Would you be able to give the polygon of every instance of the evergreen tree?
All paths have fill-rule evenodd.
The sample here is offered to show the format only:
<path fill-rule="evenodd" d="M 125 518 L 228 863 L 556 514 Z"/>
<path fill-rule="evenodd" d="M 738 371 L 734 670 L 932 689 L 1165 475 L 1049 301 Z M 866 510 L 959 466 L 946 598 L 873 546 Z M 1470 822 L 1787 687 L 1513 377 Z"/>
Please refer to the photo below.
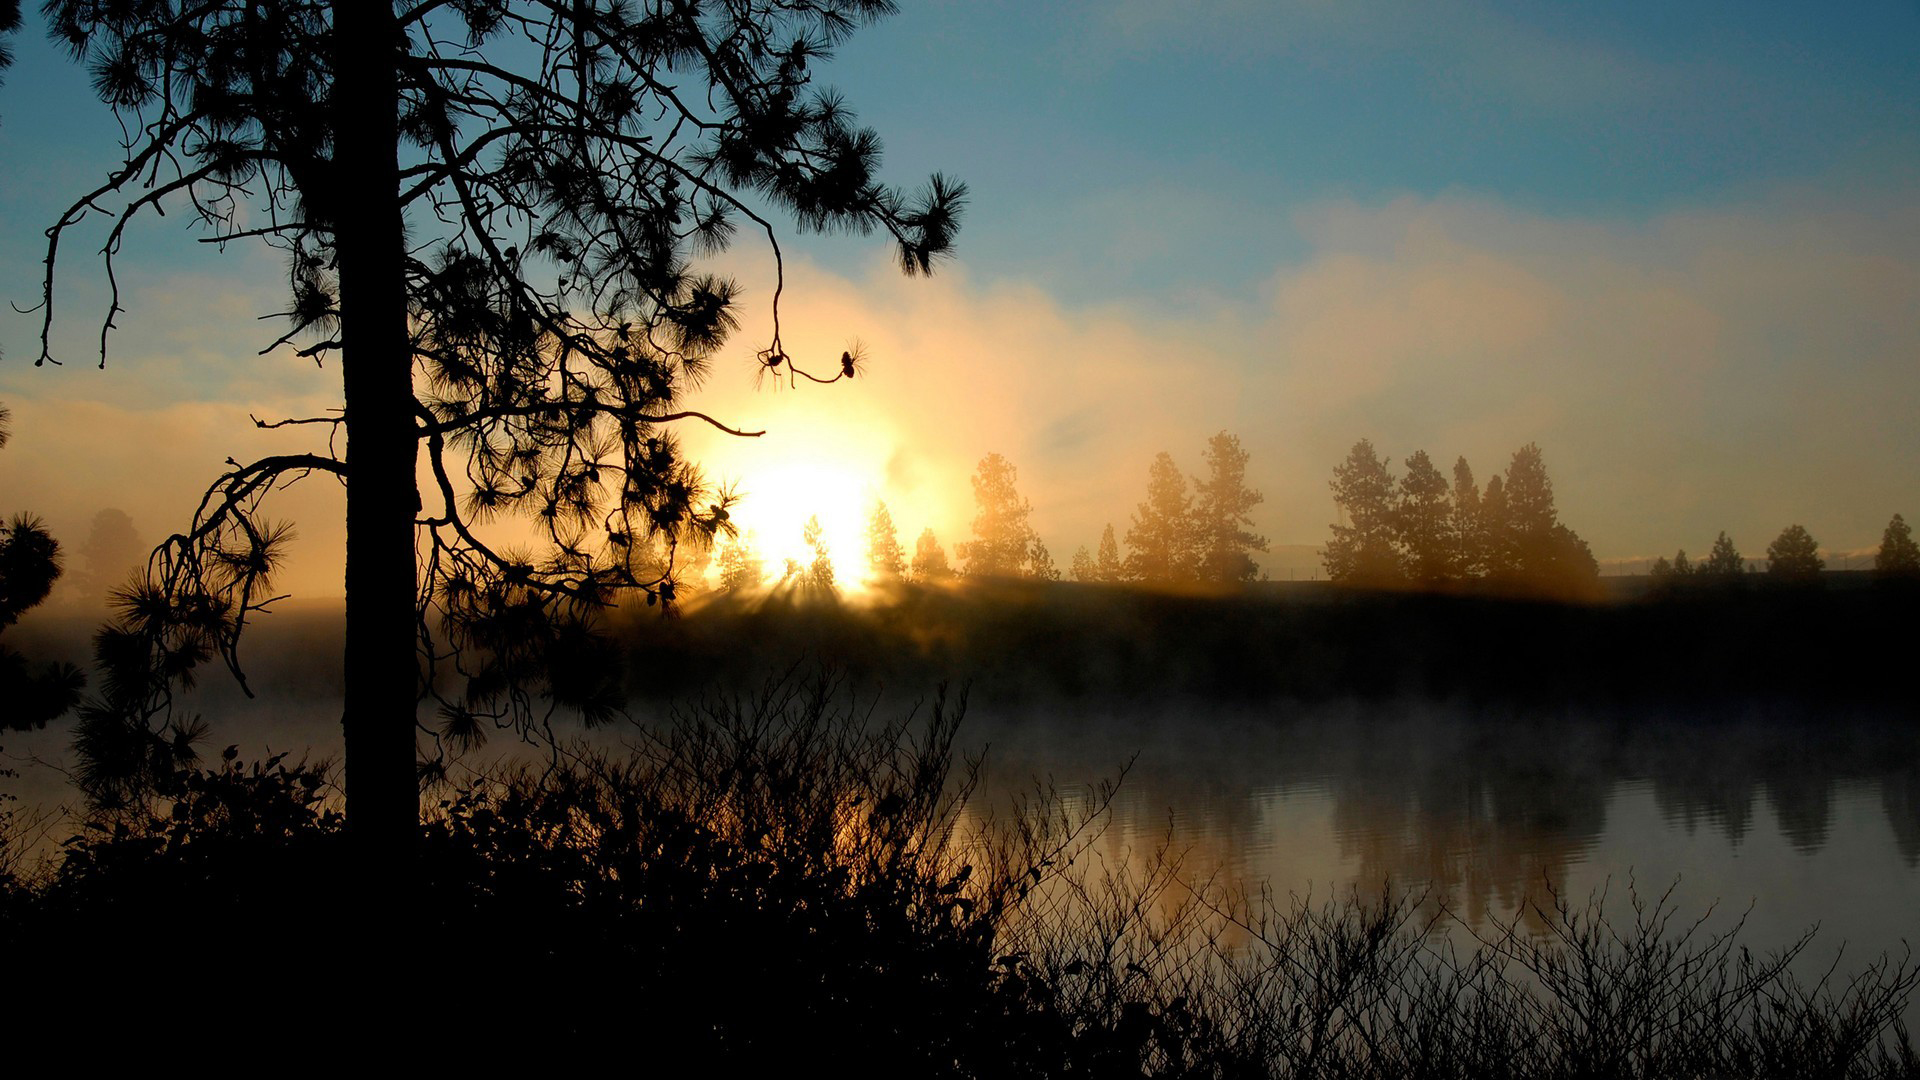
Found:
<path fill-rule="evenodd" d="M 872 576 L 879 580 L 896 580 L 903 576 L 907 567 L 904 551 L 899 541 L 898 534 L 886 504 L 878 501 L 867 528 L 868 560 Z"/>
<path fill-rule="evenodd" d="M 736 535 L 721 549 L 718 557 L 719 587 L 726 592 L 735 593 L 760 588 L 765 582 L 765 570 L 763 561 L 753 549 L 751 536 Z"/>
<path fill-rule="evenodd" d="M 972 480 L 977 512 L 972 524 L 975 540 L 958 546 L 967 574 L 986 577 L 1058 576 L 1029 521 L 1032 507 L 1016 490 L 1017 469 L 999 453 L 989 453 L 979 464 Z"/>
<path fill-rule="evenodd" d="M 803 540 L 811 553 L 811 557 L 803 572 L 803 582 L 808 589 L 829 595 L 835 591 L 835 575 L 830 556 L 830 550 L 817 515 L 812 515 L 803 525 Z"/>
<path fill-rule="evenodd" d="M 292 325 L 280 339 L 342 381 L 338 411 L 303 419 L 344 437 L 233 467 L 214 483 L 200 516 L 159 554 L 139 625 L 122 626 L 117 650 L 148 649 L 148 690 L 130 722 L 147 729 L 170 714 L 167 681 L 195 656 L 171 647 L 200 612 L 222 612 L 205 654 L 232 656 L 239 631 L 269 595 L 277 532 L 258 517 L 264 497 L 300 475 L 329 474 L 346 487 L 345 803 L 358 847 L 382 861 L 400 857 L 419 818 L 415 704 L 462 674 L 442 713 L 462 731 L 478 716 L 527 729 L 536 700 L 598 718 L 618 707 L 621 681 L 584 660 L 619 654 L 591 631 L 593 616 L 621 588 L 671 602 L 675 577 L 643 570 L 644 541 L 659 534 L 696 542 L 730 530 L 727 495 L 711 491 L 677 446 L 678 425 L 718 422 L 682 404 L 737 325 L 735 283 L 693 263 L 726 247 L 742 220 L 774 242 L 768 210 L 791 215 L 802 230 L 883 230 L 908 274 L 928 273 L 953 243 L 964 189 L 939 176 L 913 197 L 878 182 L 879 139 L 815 81 L 820 61 L 854 30 L 891 9 L 878 0 L 777 0 L 748 4 L 464 0 L 455 4 L 280 0 L 117 4 L 49 0 L 47 19 L 132 134 L 122 165 L 75 200 L 48 231 L 42 342 L 51 342 L 55 257 L 67 232 L 104 213 L 116 239 L 103 248 L 111 286 L 120 230 L 145 212 L 182 208 L 219 241 L 266 241 L 286 256 Z M 832 382 L 856 372 L 848 354 L 818 376 L 784 348 L 775 317 L 757 352 L 761 375 Z M 535 557 L 492 547 L 471 526 L 498 513 L 523 513 L 544 541 Z M 417 671 L 420 628 L 435 629 L 458 673 Z M 122 310 L 110 290 L 105 326 Z"/>
<path fill-rule="evenodd" d="M 1598 587 L 1598 567 L 1585 541 L 1558 520 L 1552 483 L 1547 474 L 1540 449 L 1532 442 L 1515 452 L 1506 474 L 1503 489 L 1506 540 L 1512 557 L 1505 578 L 1532 591 L 1561 596 L 1592 596 Z"/>
<path fill-rule="evenodd" d="M 1322 561 L 1332 581 L 1357 584 L 1382 584 L 1401 580 L 1401 557 L 1394 544 L 1394 482 L 1386 466 L 1369 440 L 1363 439 L 1354 445 L 1345 461 L 1335 468 L 1330 487 L 1349 524 L 1332 526 L 1333 536 L 1322 552 Z"/>
<path fill-rule="evenodd" d="M 1399 484 L 1394 516 L 1395 531 L 1404 556 L 1405 574 L 1413 581 L 1429 585 L 1442 583 L 1454 577 L 1458 563 L 1458 542 L 1453 530 L 1453 508 L 1450 485 L 1424 451 L 1417 451 L 1406 460 L 1406 472 Z"/>
<path fill-rule="evenodd" d="M 1094 564 L 1094 580 L 1111 584 L 1118 583 L 1124 580 L 1125 574 L 1124 564 L 1119 553 L 1119 544 L 1113 527 L 1110 522 L 1103 530 Z"/>
<path fill-rule="evenodd" d="M 1673 575 L 1681 577 L 1688 576 L 1694 573 L 1695 569 L 1689 561 L 1684 549 L 1678 549 L 1673 564 Z"/>
<path fill-rule="evenodd" d="M 1818 543 L 1802 525 L 1794 524 L 1786 528 L 1768 547 L 1768 573 L 1776 577 L 1803 580 L 1815 579 L 1824 568 L 1824 562 L 1818 555 Z"/>
<path fill-rule="evenodd" d="M 1266 538 L 1249 531 L 1251 509 L 1264 501 L 1261 493 L 1245 486 L 1245 470 L 1249 456 L 1235 436 L 1222 431 L 1211 438 L 1204 455 L 1209 469 L 1207 479 L 1195 478 L 1195 497 L 1193 513 L 1198 551 L 1198 575 L 1201 580 L 1218 584 L 1243 584 L 1254 580 L 1259 570 L 1250 553 L 1269 551 Z"/>
<path fill-rule="evenodd" d="M 1668 579 L 1674 576 L 1673 565 L 1663 556 L 1656 559 L 1649 570 L 1649 576 L 1656 581 Z"/>
<path fill-rule="evenodd" d="M 1058 581 L 1061 575 L 1051 558 L 1048 548 L 1037 534 L 1032 534 L 1030 538 L 1025 576 L 1041 581 Z"/>
<path fill-rule="evenodd" d="M 1496 473 L 1488 481 L 1479 505 L 1477 540 L 1478 561 L 1483 578 L 1495 581 L 1510 581 L 1516 573 L 1519 563 L 1517 546 L 1510 521 L 1503 477 Z"/>
<path fill-rule="evenodd" d="M 1882 544 L 1875 558 L 1875 569 L 1879 574 L 1889 576 L 1907 576 L 1920 575 L 1920 545 L 1916 544 L 1911 530 L 1900 514 L 1895 513 L 1883 534 Z"/>
<path fill-rule="evenodd" d="M 932 529 L 928 527 L 918 536 L 911 570 L 914 581 L 925 582 L 943 580 L 954 576 L 945 551 L 938 541 Z"/>
<path fill-rule="evenodd" d="M 1733 580 L 1746 571 L 1745 561 L 1726 533 L 1722 531 L 1718 535 L 1707 557 L 1696 569 L 1697 574 L 1722 580 Z"/>
<path fill-rule="evenodd" d="M 1084 583 L 1093 582 L 1098 580 L 1093 556 L 1083 544 L 1076 549 L 1070 563 L 1070 573 L 1073 581 Z"/>
<path fill-rule="evenodd" d="M 0 530 L 0 633 L 15 624 L 22 614 L 44 601 L 62 572 L 59 545 L 38 519 L 21 513 Z M 78 704 L 84 678 L 71 664 L 57 663 L 37 665 L 5 645 L 0 645 L 0 729 L 27 730 L 41 728 Z M 0 405 L 0 449 L 5 447 L 10 437 L 10 412 Z"/>
<path fill-rule="evenodd" d="M 1454 541 L 1454 570 L 1462 579 L 1481 576 L 1485 571 L 1481 540 L 1480 495 L 1472 470 L 1464 456 L 1458 456 L 1453 468 L 1451 525 Z"/>
<path fill-rule="evenodd" d="M 1147 498 L 1137 508 L 1125 538 L 1128 551 L 1124 566 L 1128 580 L 1155 584 L 1186 583 L 1199 579 L 1199 565 L 1192 497 L 1187 492 L 1185 477 L 1167 452 L 1162 451 L 1150 465 Z"/>

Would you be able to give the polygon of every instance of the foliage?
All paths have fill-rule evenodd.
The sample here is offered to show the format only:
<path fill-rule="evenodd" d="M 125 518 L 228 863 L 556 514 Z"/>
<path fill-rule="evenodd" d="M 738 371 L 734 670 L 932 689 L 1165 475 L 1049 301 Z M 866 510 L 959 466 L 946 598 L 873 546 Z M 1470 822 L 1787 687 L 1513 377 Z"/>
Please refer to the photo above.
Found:
<path fill-rule="evenodd" d="M 1031 503 L 1017 493 L 1017 468 L 1002 455 L 990 452 L 981 460 L 972 479 L 977 514 L 972 523 L 973 541 L 959 545 L 958 553 L 969 575 L 984 577 L 1021 577 L 1053 579 L 1058 576 L 1043 544 L 1030 523 Z"/>
<path fill-rule="evenodd" d="M 441 746 L 476 718 L 526 729 L 535 699 L 581 696 L 531 662 L 520 634 L 532 620 L 573 626 L 540 631 L 550 641 L 585 631 L 618 590 L 638 590 L 664 606 L 675 600 L 683 550 L 730 535 L 730 492 L 712 489 L 679 449 L 678 426 L 698 422 L 747 436 L 684 404 L 739 323 L 737 284 L 694 264 L 727 248 L 741 227 L 767 240 L 778 281 L 782 260 L 768 208 L 790 216 L 803 231 L 886 232 L 906 274 L 926 274 L 952 249 L 965 189 L 938 174 L 912 195 L 877 180 L 880 142 L 814 74 L 851 32 L 892 10 L 885 0 L 556 4 L 519 0 L 394 5 L 285 0 L 130 5 L 49 0 L 51 33 L 94 73 L 96 90 L 131 134 L 124 163 L 63 213 L 48 232 L 40 361 L 49 361 L 60 241 L 104 215 L 108 330 L 121 312 L 114 261 L 129 225 L 148 211 L 181 210 L 216 243 L 262 240 L 286 256 L 289 325 L 270 348 L 291 347 L 301 362 L 338 360 L 341 410 L 259 423 L 309 425 L 325 439 L 313 451 L 235 463 L 215 481 L 189 527 L 162 543 L 140 605 L 188 624 L 232 667 L 243 626 L 273 595 L 267 583 L 286 533 L 261 515 L 269 494 L 311 473 L 335 477 L 347 487 L 347 704 L 350 799 L 367 795 L 390 835 L 411 816 L 408 706 L 423 690 L 442 699 Z M 864 359 L 854 347 L 815 366 L 784 348 L 775 287 L 755 372 L 786 384 L 853 378 Z M 493 546 L 476 526 L 515 514 L 545 543 L 534 553 Z M 125 720 L 149 728 L 166 723 L 167 692 L 155 685 Z"/>
<path fill-rule="evenodd" d="M 1768 572 L 1776 577 L 1796 579 L 1811 579 L 1816 577 L 1826 564 L 1818 555 L 1818 543 L 1802 525 L 1794 524 L 1786 528 L 1768 547 Z"/>
<path fill-rule="evenodd" d="M 907 561 L 892 518 L 884 502 L 877 502 L 867 529 L 867 550 L 869 567 L 874 577 L 883 580 L 897 580 L 904 576 L 907 569 Z"/>
<path fill-rule="evenodd" d="M 1108 523 L 1103 530 L 1093 568 L 1095 580 L 1105 583 L 1118 583 L 1124 579 L 1124 565 L 1120 556 L 1118 543 L 1112 524 Z"/>
<path fill-rule="evenodd" d="M 1473 472 L 1464 455 L 1458 456 L 1453 467 L 1452 501 L 1450 522 L 1454 544 L 1454 568 L 1461 577 L 1477 577 L 1484 573 L 1479 539 L 1481 532 L 1481 498 Z"/>
<path fill-rule="evenodd" d="M 1362 439 L 1354 445 L 1346 460 L 1336 467 L 1331 485 L 1335 500 L 1349 523 L 1332 526 L 1333 536 L 1322 552 L 1322 561 L 1331 579 L 1337 582 L 1371 585 L 1391 583 L 1401 579 L 1401 561 L 1393 543 L 1394 484 L 1385 463 L 1379 457 L 1370 440 Z"/>
<path fill-rule="evenodd" d="M 719 586 L 725 592 L 738 593 L 759 588 L 765 582 L 765 572 L 763 560 L 753 549 L 751 537 L 737 534 L 722 547 L 718 556 Z"/>
<path fill-rule="evenodd" d="M 800 584 L 808 590 L 824 595 L 832 595 L 835 590 L 835 575 L 829 548 L 817 515 L 811 515 L 802 527 L 803 541 L 812 554 L 809 562 L 803 571 Z"/>
<path fill-rule="evenodd" d="M 1222 430 L 1210 439 L 1204 455 L 1209 469 L 1206 480 L 1196 478 L 1193 516 L 1199 579 L 1220 584 L 1243 584 L 1253 581 L 1258 571 L 1249 553 L 1269 550 L 1266 538 L 1248 530 L 1251 510 L 1264 500 L 1261 493 L 1246 486 L 1245 475 L 1249 454 L 1241 448 L 1238 437 Z"/>
<path fill-rule="evenodd" d="M 1920 575 L 1920 544 L 1916 544 L 1910 528 L 1899 513 L 1895 513 L 1883 534 L 1882 543 L 1875 557 L 1875 568 L 1878 573 L 1889 576 L 1903 575 L 1907 576 Z"/>
<path fill-rule="evenodd" d="M 71 664 L 59 662 L 36 664 L 9 647 L 0 644 L 0 729 L 27 730 L 41 728 L 78 705 L 84 683 L 82 673 Z M 59 545 L 35 516 L 18 514 L 0 530 L 0 633 L 17 623 L 20 616 L 46 599 L 62 572 Z M 10 440 L 10 412 L 0 405 L 0 448 Z M 9 28 L 0 17 L 0 34 Z"/>
<path fill-rule="evenodd" d="M 1733 580 L 1746 572 L 1745 561 L 1726 533 L 1722 530 L 1717 536 L 1706 559 L 1700 563 L 1695 572 L 1703 577 L 1723 581 Z"/>
<path fill-rule="evenodd" d="M 913 579 L 919 582 L 937 581 L 951 577 L 953 573 L 944 550 L 931 528 L 927 526 L 916 540 L 915 552 L 911 567 Z"/>
<path fill-rule="evenodd" d="M 1096 582 L 1098 578 L 1093 556 L 1083 544 L 1076 549 L 1070 563 L 1070 576 L 1073 581 L 1085 583 Z"/>
<path fill-rule="evenodd" d="M 1458 560 L 1451 489 L 1446 479 L 1432 463 L 1425 451 L 1417 451 L 1405 460 L 1406 472 L 1399 484 L 1397 504 L 1394 511 L 1395 528 L 1404 553 L 1406 576 L 1413 581 L 1430 585 L 1444 582 L 1456 577 Z"/>
<path fill-rule="evenodd" d="M 1185 477 L 1168 452 L 1160 452 L 1150 465 L 1146 500 L 1138 505 L 1124 540 L 1129 551 L 1124 564 L 1127 580 L 1155 584 L 1185 583 L 1199 579 L 1199 554 L 1193 503 L 1187 490 Z"/>

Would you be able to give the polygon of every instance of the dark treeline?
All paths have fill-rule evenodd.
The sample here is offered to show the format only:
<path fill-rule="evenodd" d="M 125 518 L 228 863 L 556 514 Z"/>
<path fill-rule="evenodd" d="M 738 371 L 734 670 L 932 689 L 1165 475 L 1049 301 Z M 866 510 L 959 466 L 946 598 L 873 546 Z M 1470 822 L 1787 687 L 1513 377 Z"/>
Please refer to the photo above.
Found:
<path fill-rule="evenodd" d="M 1812 701 L 1910 701 L 1908 633 L 1918 589 L 1901 579 L 1825 589 L 1759 578 L 1591 605 L 1478 594 L 1351 589 L 1336 585 L 1273 584 L 1231 594 L 1199 595 L 1064 583 L 1002 582 L 960 591 L 903 585 L 876 604 L 854 607 L 719 600 L 676 620 L 623 620 L 615 630 L 647 677 L 641 695 L 663 697 L 776 671 L 805 656 L 894 687 L 922 686 L 954 677 L 972 678 L 984 694 L 1193 695 L 1209 699 L 1423 698 L 1514 701 L 1733 700 L 1783 696 Z"/>

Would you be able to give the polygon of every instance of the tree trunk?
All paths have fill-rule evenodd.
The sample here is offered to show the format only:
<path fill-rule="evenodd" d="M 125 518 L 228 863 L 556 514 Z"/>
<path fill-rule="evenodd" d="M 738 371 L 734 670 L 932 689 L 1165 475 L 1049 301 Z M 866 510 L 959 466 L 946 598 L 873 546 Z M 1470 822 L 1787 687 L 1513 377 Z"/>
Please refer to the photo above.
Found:
<path fill-rule="evenodd" d="M 358 847 L 377 864 L 404 858 L 416 829 L 418 811 L 414 729 L 418 679 L 414 629 L 416 578 L 413 523 L 418 507 L 415 472 L 417 453 L 397 150 L 399 37 L 390 3 L 344 0 L 334 6 L 334 207 L 339 276 L 347 463 L 345 700 L 344 727 L 348 826 Z"/>

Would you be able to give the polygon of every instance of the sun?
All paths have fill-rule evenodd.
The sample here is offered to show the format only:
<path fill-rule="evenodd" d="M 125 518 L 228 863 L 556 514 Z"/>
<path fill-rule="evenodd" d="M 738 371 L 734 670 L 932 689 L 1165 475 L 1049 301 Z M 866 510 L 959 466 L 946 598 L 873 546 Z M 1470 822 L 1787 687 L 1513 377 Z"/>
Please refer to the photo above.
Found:
<path fill-rule="evenodd" d="M 818 518 L 827 554 L 833 562 L 836 583 L 846 591 L 859 591 L 867 585 L 868 572 L 866 530 L 876 502 L 882 498 L 880 478 L 856 462 L 821 460 L 764 465 L 738 481 L 740 499 L 732 520 L 763 561 L 770 581 L 780 579 L 789 560 L 803 568 L 812 562 L 815 552 L 805 544 L 803 532 L 809 519 Z"/>

